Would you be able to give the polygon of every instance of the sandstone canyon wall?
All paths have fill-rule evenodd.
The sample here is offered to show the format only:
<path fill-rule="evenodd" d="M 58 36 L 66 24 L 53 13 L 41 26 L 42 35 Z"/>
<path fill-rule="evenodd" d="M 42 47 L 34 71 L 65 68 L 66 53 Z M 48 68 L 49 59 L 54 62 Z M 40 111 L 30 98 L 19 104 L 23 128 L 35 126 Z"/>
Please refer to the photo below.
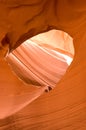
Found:
<path fill-rule="evenodd" d="M 0 74 L 1 72 L 0 80 L 1 94 L 5 83 L 5 79 L 8 79 L 8 82 L 14 85 L 10 91 L 13 91 L 13 89 L 16 89 L 15 93 L 19 94 L 22 90 L 26 93 L 28 91 L 17 78 L 13 76 L 7 64 L 3 59 L 6 53 L 10 52 L 20 45 L 23 42 L 27 39 L 39 33 L 48 31 L 52 29 L 62 30 L 68 33 L 73 39 L 75 51 L 74 59 L 72 63 L 68 69 L 65 75 L 52 91 L 48 93 L 43 95 L 35 101 L 19 112 L 12 116 L 2 120 L 0 120 L 0 130 L 56 130 L 85 130 L 86 128 L 86 72 L 86 35 L 86 1 L 84 0 L 83 1 L 77 0 L 76 1 L 72 0 L 71 1 L 67 0 L 33 0 L 35 1 L 29 0 L 0 0 L 0 59 L 1 57 L 0 66 Z"/>

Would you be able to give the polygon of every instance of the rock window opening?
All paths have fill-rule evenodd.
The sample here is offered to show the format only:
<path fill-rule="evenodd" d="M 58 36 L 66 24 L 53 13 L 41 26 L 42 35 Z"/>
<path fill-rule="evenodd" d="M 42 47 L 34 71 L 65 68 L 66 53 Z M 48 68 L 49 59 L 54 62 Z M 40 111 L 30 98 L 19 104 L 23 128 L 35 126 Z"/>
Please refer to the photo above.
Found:
<path fill-rule="evenodd" d="M 7 60 L 13 69 L 20 79 L 22 79 L 25 83 L 35 85 L 40 87 L 45 86 L 49 86 L 52 88 L 54 88 L 59 81 L 66 72 L 67 69 L 71 63 L 73 59 L 74 55 L 73 39 L 66 33 L 62 31 L 56 30 L 53 30 L 46 32 L 35 36 L 29 39 L 20 45 L 20 46 L 7 56 Z"/>

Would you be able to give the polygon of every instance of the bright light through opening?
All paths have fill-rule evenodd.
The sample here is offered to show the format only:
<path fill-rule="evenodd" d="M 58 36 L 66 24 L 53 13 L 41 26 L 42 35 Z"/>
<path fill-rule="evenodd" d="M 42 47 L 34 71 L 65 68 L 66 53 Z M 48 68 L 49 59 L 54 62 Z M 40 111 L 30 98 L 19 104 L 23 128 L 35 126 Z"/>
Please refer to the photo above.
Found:
<path fill-rule="evenodd" d="M 26 41 L 11 53 L 7 56 L 7 61 L 9 62 L 13 69 L 22 80 L 27 83 L 30 84 L 41 86 L 51 86 L 51 88 L 54 88 L 59 81 L 66 72 L 66 71 L 68 67 L 71 63 L 73 59 L 74 53 L 73 40 L 68 34 L 61 31 L 55 30 L 51 30 L 51 31 L 37 35 Z"/>

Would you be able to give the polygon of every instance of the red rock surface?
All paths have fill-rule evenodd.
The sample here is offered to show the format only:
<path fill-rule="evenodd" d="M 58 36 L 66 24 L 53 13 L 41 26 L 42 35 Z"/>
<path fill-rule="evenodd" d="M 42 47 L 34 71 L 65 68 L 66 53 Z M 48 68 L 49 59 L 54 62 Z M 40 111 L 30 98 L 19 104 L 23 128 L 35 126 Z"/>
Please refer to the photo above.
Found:
<path fill-rule="evenodd" d="M 27 39 L 41 32 L 47 31 L 53 29 L 63 30 L 72 36 L 74 40 L 75 54 L 74 59 L 66 74 L 56 87 L 56 88 L 47 94 L 43 95 L 24 109 L 15 115 L 0 121 L 0 130 L 8 129 L 19 130 L 47 130 L 85 130 L 86 128 L 86 72 L 86 42 L 85 44 L 86 39 L 86 35 L 85 31 L 86 25 L 86 0 L 81 1 L 79 0 L 74 1 L 62 0 L 42 0 L 44 1 L 38 0 L 31 1 L 29 0 L 24 1 L 22 0 L 0 0 L 0 42 L 1 40 L 0 47 L 1 51 L 0 52 L 1 57 L 7 52 L 2 48 L 10 47 L 10 51 L 14 49 Z M 9 90 L 16 93 L 21 93 L 22 91 L 26 92 L 28 91 L 27 87 L 23 86 L 21 82 L 12 74 L 9 67 L 5 61 L 1 58 L 0 65 L 0 72 L 1 74 L 0 79 L 1 95 L 3 92 L 3 88 L 6 84 L 4 91 L 9 92 Z M 10 84 L 9 87 L 5 81 L 5 77 Z"/>

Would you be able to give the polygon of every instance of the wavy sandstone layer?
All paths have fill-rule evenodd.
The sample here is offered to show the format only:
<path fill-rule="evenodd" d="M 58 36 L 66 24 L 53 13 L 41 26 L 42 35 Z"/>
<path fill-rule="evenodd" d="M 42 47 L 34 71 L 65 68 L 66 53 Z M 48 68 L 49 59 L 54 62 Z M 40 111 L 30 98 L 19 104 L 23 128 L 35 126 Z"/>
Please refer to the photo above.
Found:
<path fill-rule="evenodd" d="M 2 59 L 7 52 L 9 47 L 9 53 L 21 44 L 21 43 L 35 35 L 53 29 L 61 30 L 67 32 L 71 36 L 72 36 L 75 49 L 75 54 L 74 59 L 71 65 L 68 69 L 67 72 L 60 82 L 56 86 L 52 91 L 46 94 L 42 95 L 42 96 L 15 115 L 0 121 L 0 130 L 8 129 L 29 130 L 56 130 L 73 130 L 71 129 L 78 130 L 85 130 L 86 128 L 86 86 L 86 57 L 85 59 L 86 53 L 86 16 L 86 0 L 81 1 L 79 0 L 74 1 L 64 0 L 33 0 L 35 1 L 29 0 L 0 0 L 0 55 L 1 59 L 0 64 L 0 82 L 1 96 L 5 92 L 5 95 L 11 91 L 15 94 L 25 93 L 29 90 L 22 83 L 22 82 L 18 80 L 16 76 L 14 76 L 6 62 Z M 7 85 L 7 79 L 10 87 L 10 89 Z M 12 111 L 9 106 L 8 107 L 9 111 Z M 3 106 L 5 108 L 4 103 Z M 3 108 L 3 112 L 5 112 L 4 110 Z M 4 99 L 7 100 L 7 98 Z M 3 91 L 4 87 L 4 92 Z M 6 105 L 9 103 L 5 104 Z"/>

